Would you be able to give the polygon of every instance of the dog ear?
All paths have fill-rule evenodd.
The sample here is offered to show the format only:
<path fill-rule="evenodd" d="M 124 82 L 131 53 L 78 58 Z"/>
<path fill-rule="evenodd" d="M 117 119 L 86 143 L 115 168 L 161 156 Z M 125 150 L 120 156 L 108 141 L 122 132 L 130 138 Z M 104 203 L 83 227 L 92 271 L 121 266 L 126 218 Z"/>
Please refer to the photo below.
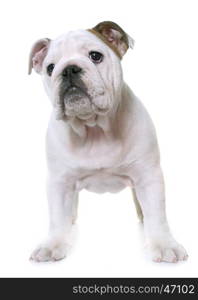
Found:
<path fill-rule="evenodd" d="M 42 39 L 41 39 L 34 43 L 34 44 L 32 47 L 29 58 L 29 63 L 28 74 L 31 74 L 32 68 L 38 73 L 40 73 L 42 68 L 42 64 L 47 53 L 50 43 L 50 39 L 46 38 Z"/>
<path fill-rule="evenodd" d="M 110 45 L 115 49 L 116 49 L 120 57 L 123 57 L 124 53 L 125 54 L 129 47 L 132 48 L 134 47 L 134 41 L 120 26 L 113 22 L 109 21 L 105 21 L 96 25 L 92 30 L 97 33 L 98 33 L 103 36 L 103 37 L 107 42 Z"/>

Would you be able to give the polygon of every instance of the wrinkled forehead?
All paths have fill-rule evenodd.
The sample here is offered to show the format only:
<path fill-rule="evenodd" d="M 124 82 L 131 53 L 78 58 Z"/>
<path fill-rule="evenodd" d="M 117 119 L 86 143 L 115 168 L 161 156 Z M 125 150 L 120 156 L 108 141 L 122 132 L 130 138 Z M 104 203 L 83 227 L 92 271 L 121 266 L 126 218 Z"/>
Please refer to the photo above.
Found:
<path fill-rule="evenodd" d="M 71 56 L 78 55 L 80 54 L 85 55 L 91 51 L 102 51 L 103 53 L 108 51 L 107 46 L 98 38 L 93 34 L 85 30 L 80 30 L 76 31 L 71 31 L 66 34 L 60 36 L 51 42 L 51 44 L 48 53 L 48 60 L 49 58 L 53 59 L 53 58 L 57 60 L 59 58 L 65 56 Z"/>

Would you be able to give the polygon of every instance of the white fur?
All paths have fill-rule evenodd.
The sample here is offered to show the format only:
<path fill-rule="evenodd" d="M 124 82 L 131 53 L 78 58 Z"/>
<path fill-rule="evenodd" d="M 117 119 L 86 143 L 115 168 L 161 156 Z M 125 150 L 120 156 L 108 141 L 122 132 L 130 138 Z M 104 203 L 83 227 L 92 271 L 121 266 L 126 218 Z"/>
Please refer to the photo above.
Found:
<path fill-rule="evenodd" d="M 111 49 L 91 33 L 83 30 L 68 33 L 51 42 L 48 53 L 44 61 L 41 73 L 46 90 L 54 108 L 49 124 L 47 136 L 47 155 L 49 171 L 48 188 L 48 196 L 50 212 L 50 226 L 48 239 L 34 251 L 31 258 L 36 261 L 60 260 L 66 255 L 67 237 L 77 214 L 78 193 L 84 188 L 97 193 L 110 192 L 117 192 L 128 186 L 134 190 L 137 198 L 136 203 L 141 215 L 141 209 L 144 219 L 144 228 L 152 259 L 157 262 L 162 261 L 173 262 L 187 258 L 186 251 L 173 238 L 168 227 L 165 209 L 164 182 L 160 164 L 159 151 L 154 127 L 148 114 L 142 104 L 123 81 L 121 65 L 119 59 Z M 62 70 L 69 64 L 77 64 L 85 70 L 83 80 L 92 98 L 92 108 L 85 108 L 85 113 L 81 114 L 80 108 L 77 116 L 71 115 L 65 116 L 63 110 L 60 106 L 58 94 L 60 83 L 58 77 Z M 87 53 L 92 50 L 101 51 L 104 55 L 104 60 L 101 64 L 95 65 L 89 60 Z M 50 78 L 46 73 L 46 66 L 52 62 L 57 64 Z"/>

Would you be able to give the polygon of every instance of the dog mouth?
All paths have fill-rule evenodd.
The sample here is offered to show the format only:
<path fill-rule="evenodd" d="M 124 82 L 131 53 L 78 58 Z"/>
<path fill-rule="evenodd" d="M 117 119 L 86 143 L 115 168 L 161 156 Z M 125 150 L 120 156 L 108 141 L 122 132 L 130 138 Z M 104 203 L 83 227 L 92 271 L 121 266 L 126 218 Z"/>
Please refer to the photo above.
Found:
<path fill-rule="evenodd" d="M 73 102 L 78 101 L 82 98 L 84 97 L 88 97 L 87 93 L 81 88 L 77 86 L 73 85 L 70 86 L 65 90 L 63 98 L 64 98 L 64 102 L 69 102 L 69 101 Z"/>
<path fill-rule="evenodd" d="M 93 111 L 92 108 L 91 100 L 85 88 L 80 87 L 76 85 L 70 85 L 70 86 L 63 90 L 60 94 L 60 101 L 61 101 L 65 116 L 76 116 L 83 115 L 81 116 L 89 115 Z"/>
<path fill-rule="evenodd" d="M 75 80 L 59 80 L 56 85 L 56 89 L 54 90 L 55 94 L 55 98 L 56 118 L 58 120 L 67 120 L 74 117 L 77 117 L 84 120 L 88 119 L 93 116 L 98 114 L 102 115 L 106 114 L 109 110 L 108 103 L 108 97 L 105 96 L 104 87 L 97 90 L 90 85 L 89 88 L 81 78 L 79 78 Z"/>

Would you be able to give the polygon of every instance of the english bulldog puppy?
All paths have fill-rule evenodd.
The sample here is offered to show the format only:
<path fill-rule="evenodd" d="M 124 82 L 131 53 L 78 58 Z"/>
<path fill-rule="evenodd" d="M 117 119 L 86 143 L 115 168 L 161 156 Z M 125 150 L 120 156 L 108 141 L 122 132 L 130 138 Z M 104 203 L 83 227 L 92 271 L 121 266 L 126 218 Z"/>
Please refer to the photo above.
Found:
<path fill-rule="evenodd" d="M 175 262 L 187 259 L 187 254 L 184 248 L 176 242 L 169 229 L 165 209 L 164 179 L 160 165 L 160 158 L 155 129 L 150 117 L 142 104 L 124 81 L 121 63 L 121 59 L 129 48 L 133 48 L 134 41 L 122 28 L 113 22 L 106 21 L 100 23 L 92 29 L 71 31 L 53 40 L 46 38 L 38 40 L 31 49 L 29 65 L 29 75 L 33 69 L 41 75 L 45 89 L 53 107 L 47 133 L 47 158 L 49 171 L 48 186 L 48 195 L 50 218 L 49 233 L 47 239 L 32 253 L 31 258 L 36 261 L 56 261 L 64 258 L 67 253 L 67 238 L 77 215 L 77 211 L 79 192 L 84 189 L 98 193 L 110 192 L 115 193 L 127 187 L 132 189 L 139 218 L 144 224 L 145 234 L 152 259 L 157 262 Z"/>

